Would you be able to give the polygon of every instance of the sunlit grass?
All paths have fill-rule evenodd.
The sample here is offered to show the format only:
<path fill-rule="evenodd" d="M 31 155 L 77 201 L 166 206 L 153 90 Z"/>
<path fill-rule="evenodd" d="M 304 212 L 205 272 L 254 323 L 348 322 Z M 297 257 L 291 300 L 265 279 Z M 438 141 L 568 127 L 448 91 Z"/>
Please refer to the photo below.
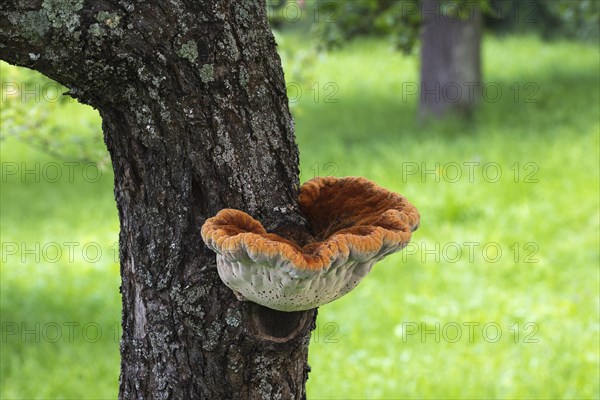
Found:
<path fill-rule="evenodd" d="M 421 210 L 422 224 L 404 254 L 392 256 L 380 263 L 356 291 L 319 311 L 320 340 L 313 343 L 310 354 L 312 372 L 308 391 L 312 398 L 598 398 L 598 328 L 599 136 L 598 49 L 564 42 L 546 44 L 533 37 L 487 39 L 484 46 L 485 81 L 502 89 L 499 99 L 485 99 L 472 122 L 449 121 L 422 126 L 415 119 L 418 98 L 404 91 L 417 80 L 417 60 L 392 53 L 381 42 L 359 42 L 316 63 L 316 75 L 322 83 L 334 82 L 339 86 L 338 103 L 315 102 L 312 98 L 302 103 L 297 125 L 304 179 L 319 175 L 362 175 L 406 195 Z M 496 326 L 503 330 L 498 342 L 493 342 Z M 462 335 L 454 344 L 455 326 L 460 326 Z M 472 325 L 473 341 L 468 336 Z"/>
<path fill-rule="evenodd" d="M 417 81 L 418 59 L 391 52 L 383 41 L 362 41 L 308 63 L 300 78 L 289 72 L 288 81 L 302 82 L 302 96 L 294 107 L 303 181 L 317 175 L 363 175 L 408 197 L 420 210 L 423 222 L 408 249 L 381 262 L 353 293 L 320 309 L 318 325 L 310 349 L 311 372 L 308 387 L 310 399 L 414 398 L 598 398 L 599 350 L 599 142 L 600 122 L 598 80 L 599 52 L 595 47 L 565 42 L 545 43 L 533 37 L 508 37 L 500 39 L 488 38 L 483 45 L 485 80 L 502 88 L 498 101 L 483 101 L 477 115 L 468 123 L 457 121 L 420 125 L 415 119 L 418 97 L 408 93 L 409 85 Z M 0 311 L 2 321 L 1 398 L 115 398 L 118 390 L 118 341 L 114 339 L 120 314 L 118 265 L 114 257 L 118 226 L 110 172 L 104 169 L 97 181 L 84 174 L 85 164 L 76 165 L 72 181 L 65 175 L 57 183 L 6 174 L 6 165 L 65 163 L 12 141 L 5 141 L 0 152 L 3 168 L 1 197 L 2 243 Z M 40 260 L 22 251 L 22 242 L 28 248 L 55 243 L 64 253 L 55 263 L 51 246 Z M 71 108 L 53 116 L 55 124 L 65 124 L 75 112 Z M 100 123 L 96 113 L 85 107 L 82 117 L 91 123 Z M 22 325 L 43 335 L 38 342 L 32 333 L 23 339 Z M 63 336 L 54 343 L 55 326 L 60 325 Z M 292 36 L 281 47 L 303 43 Z M 66 242 L 76 242 L 71 261 Z M 458 325 L 463 335 L 452 344 Z M 68 340 L 69 326 L 73 326 L 74 340 Z M 99 259 L 95 253 L 96 243 L 103 253 Z M 495 343 L 496 326 L 503 330 Z M 103 331 L 96 342 L 97 326 Z M 422 327 L 431 331 L 422 338 Z M 16 252 L 6 244 L 17 243 Z"/>
<path fill-rule="evenodd" d="M 112 173 L 86 164 L 67 164 L 74 161 L 54 159 L 13 141 L 2 143 L 2 190 L 0 195 L 2 228 L 2 242 L 0 312 L 2 322 L 0 399 L 51 398 L 116 398 L 118 389 L 120 318 L 119 271 L 116 261 L 118 226 L 115 203 L 112 199 Z M 63 173 L 57 181 L 56 170 Z"/>

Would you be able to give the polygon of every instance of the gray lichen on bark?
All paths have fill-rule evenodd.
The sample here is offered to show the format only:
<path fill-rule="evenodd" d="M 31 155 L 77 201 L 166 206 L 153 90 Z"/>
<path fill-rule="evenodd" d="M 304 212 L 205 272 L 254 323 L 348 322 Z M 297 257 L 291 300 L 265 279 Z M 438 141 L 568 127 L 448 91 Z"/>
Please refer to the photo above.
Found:
<path fill-rule="evenodd" d="M 78 13 L 83 7 L 83 0 L 44 0 L 42 4 L 42 8 L 46 13 L 47 18 L 53 28 L 65 28 L 68 32 L 72 32 L 79 27 L 80 21 L 80 17 Z"/>

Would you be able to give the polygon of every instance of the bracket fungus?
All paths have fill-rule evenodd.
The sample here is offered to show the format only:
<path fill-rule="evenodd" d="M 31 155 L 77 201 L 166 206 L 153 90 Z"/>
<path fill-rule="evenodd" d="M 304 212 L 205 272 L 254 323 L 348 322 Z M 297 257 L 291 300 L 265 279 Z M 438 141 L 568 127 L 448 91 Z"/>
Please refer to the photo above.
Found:
<path fill-rule="evenodd" d="M 216 252 L 218 273 L 225 285 L 232 289 L 240 300 L 248 300 L 278 311 L 297 311 L 311 309 L 330 302 L 351 291 L 368 273 L 374 264 L 389 254 L 402 250 L 408 243 L 412 234 L 419 226 L 419 214 L 416 208 L 400 195 L 389 191 L 364 178 L 356 177 L 338 178 L 329 177 L 312 179 L 301 186 L 298 199 L 300 208 L 310 224 L 312 240 L 305 244 L 266 231 L 261 223 L 242 211 L 231 209 L 223 209 L 215 216 L 206 220 L 201 231 L 203 240 L 209 248 Z"/>

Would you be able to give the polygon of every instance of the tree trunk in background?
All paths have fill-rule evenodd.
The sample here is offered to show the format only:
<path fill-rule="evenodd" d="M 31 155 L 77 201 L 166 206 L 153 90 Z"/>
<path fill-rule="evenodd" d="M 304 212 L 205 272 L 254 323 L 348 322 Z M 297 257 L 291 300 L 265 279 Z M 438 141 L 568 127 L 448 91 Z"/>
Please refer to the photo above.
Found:
<path fill-rule="evenodd" d="M 422 15 L 424 23 L 422 35 L 421 64 L 421 98 L 419 114 L 422 119 L 426 119 L 430 117 L 441 117 L 449 113 L 453 113 L 466 116 L 470 115 L 480 97 L 481 69 L 480 55 L 482 28 L 482 18 L 480 9 L 472 3 L 463 5 L 459 2 L 452 3 L 445 9 L 443 4 L 436 0 L 422 0 Z M 449 15 L 442 10 L 446 10 L 450 13 L 459 10 L 465 12 L 464 19 L 456 15 Z"/>
<path fill-rule="evenodd" d="M 317 310 L 297 313 L 280 313 L 249 303 L 240 303 L 218 278 L 214 254 L 203 245 L 199 232 L 204 220 L 226 206 L 247 211 L 272 231 L 282 225 L 306 225 L 296 205 L 298 183 L 298 158 L 281 65 L 265 13 L 263 0 L 189 2 L 173 0 L 168 3 L 106 0 L 92 2 L 47 0 L 4 0 L 0 6 L 0 59 L 40 71 L 68 87 L 72 96 L 100 110 L 105 138 L 112 159 L 115 176 L 115 194 L 120 220 L 120 256 L 123 300 L 120 391 L 120 399 L 284 399 L 305 397 L 308 345 Z"/>

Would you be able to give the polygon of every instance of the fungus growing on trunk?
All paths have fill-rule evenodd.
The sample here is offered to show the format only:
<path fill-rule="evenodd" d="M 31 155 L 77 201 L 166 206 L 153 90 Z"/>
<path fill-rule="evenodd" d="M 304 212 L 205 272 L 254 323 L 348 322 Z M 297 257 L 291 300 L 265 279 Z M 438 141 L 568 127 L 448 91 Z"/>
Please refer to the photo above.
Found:
<path fill-rule="evenodd" d="M 281 311 L 295 311 L 311 309 L 330 302 L 349 292 L 365 277 L 375 263 L 388 255 L 404 248 L 419 225 L 419 214 L 416 208 L 400 195 L 389 191 L 364 178 L 356 177 L 338 178 L 329 177 L 312 179 L 300 187 L 299 206 L 313 230 L 304 236 L 315 238 L 304 245 L 275 233 L 268 233 L 259 221 L 242 211 L 231 209 L 223 209 L 214 217 L 207 219 L 202 228 L 202 237 L 207 246 L 217 253 L 217 266 L 219 275 L 224 283 L 235 292 L 240 300 L 249 300 L 269 308 Z"/>

